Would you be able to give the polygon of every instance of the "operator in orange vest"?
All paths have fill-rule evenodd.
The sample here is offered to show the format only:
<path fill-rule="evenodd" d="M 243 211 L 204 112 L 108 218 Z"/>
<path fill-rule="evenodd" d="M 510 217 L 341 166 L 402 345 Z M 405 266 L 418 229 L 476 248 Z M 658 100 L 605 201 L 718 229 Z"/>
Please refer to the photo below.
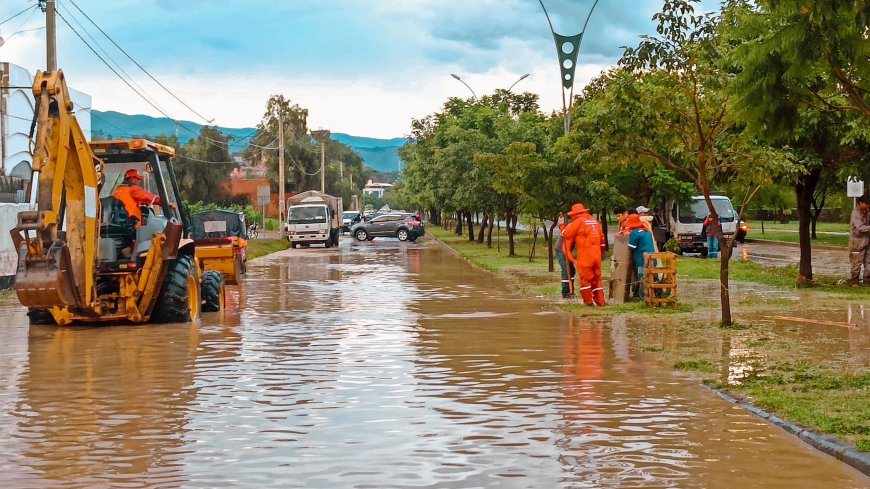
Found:
<path fill-rule="evenodd" d="M 573 222 L 563 231 L 563 251 L 567 259 L 575 265 L 579 273 L 581 286 L 580 293 L 585 305 L 592 305 L 605 306 L 605 301 L 601 276 L 601 269 L 602 259 L 606 250 L 606 240 L 600 224 L 581 203 L 573 205 L 571 210 L 568 214 Z M 573 249 L 577 249 L 577 257 L 574 256 Z"/>
<path fill-rule="evenodd" d="M 141 204 L 152 205 L 161 205 L 160 197 L 153 194 L 143 189 L 140 185 L 144 181 L 144 177 L 135 169 L 128 169 L 124 175 L 124 182 L 115 189 L 113 193 L 114 197 L 122 202 L 128 214 L 130 220 L 134 222 L 134 226 L 138 229 L 141 225 L 142 219 Z M 171 203 L 170 208 L 176 208 Z"/>

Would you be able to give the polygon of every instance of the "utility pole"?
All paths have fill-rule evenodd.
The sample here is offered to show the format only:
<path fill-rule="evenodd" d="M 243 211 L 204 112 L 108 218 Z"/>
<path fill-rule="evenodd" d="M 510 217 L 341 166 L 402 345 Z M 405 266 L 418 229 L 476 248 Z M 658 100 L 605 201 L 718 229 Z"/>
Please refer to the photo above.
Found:
<path fill-rule="evenodd" d="M 285 220 L 285 197 L 284 152 L 284 145 L 283 122 L 282 114 L 279 111 L 278 118 L 279 126 L 278 130 L 279 136 L 278 154 L 279 170 L 279 225 L 282 237 L 283 237 L 284 224 Z"/>
<path fill-rule="evenodd" d="M 321 184 L 321 193 L 325 193 L 325 139 L 321 139 L 321 166 L 320 170 Z"/>
<path fill-rule="evenodd" d="M 46 26 L 47 69 L 47 71 L 52 72 L 57 70 L 56 28 L 55 0 L 45 0 Z"/>

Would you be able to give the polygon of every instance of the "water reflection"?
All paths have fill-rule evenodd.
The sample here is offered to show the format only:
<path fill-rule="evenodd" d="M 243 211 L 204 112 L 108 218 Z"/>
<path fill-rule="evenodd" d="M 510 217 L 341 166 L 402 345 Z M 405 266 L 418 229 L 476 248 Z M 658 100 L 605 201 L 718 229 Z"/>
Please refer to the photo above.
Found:
<path fill-rule="evenodd" d="M 95 486 L 139 480 L 145 475 L 157 484 L 176 484 L 184 480 L 184 466 L 181 462 L 189 406 L 198 393 L 192 385 L 195 353 L 199 342 L 197 327 L 188 325 L 169 325 L 155 328 L 140 327 L 76 328 L 31 327 L 28 342 L 27 368 L 20 378 L 20 399 L 14 411 L 18 426 L 12 442 L 22 456 L 22 463 L 46 481 L 63 481 Z"/>
<path fill-rule="evenodd" d="M 51 484 L 87 486 L 126 485 L 204 487 L 530 487 L 819 487 L 860 487 L 861 479 L 834 460 L 819 455 L 738 408 L 714 398 L 692 379 L 682 379 L 651 364 L 634 348 L 631 333 L 638 325 L 623 321 L 580 320 L 508 293 L 494 277 L 435 247 L 379 239 L 373 243 L 343 244 L 339 251 L 312 250 L 268 258 L 251 265 L 243 289 L 231 292 L 226 313 L 206 315 L 197 327 L 177 325 L 117 328 L 31 329 L 21 323 L 22 308 L 7 307 L 16 319 L 7 341 L 0 345 L 0 364 L 13 367 L 0 373 L 0 403 L 10 409 L 0 415 L 0 430 L 10 441 L 0 448 L 0 466 L 7 468 L 12 488 Z"/>

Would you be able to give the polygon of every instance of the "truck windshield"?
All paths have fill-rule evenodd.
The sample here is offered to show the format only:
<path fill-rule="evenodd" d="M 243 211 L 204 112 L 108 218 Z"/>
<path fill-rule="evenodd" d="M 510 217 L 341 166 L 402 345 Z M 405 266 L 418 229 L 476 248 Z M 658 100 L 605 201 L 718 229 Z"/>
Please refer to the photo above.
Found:
<path fill-rule="evenodd" d="M 694 198 L 690 206 L 680 206 L 679 221 L 684 224 L 693 223 L 703 223 L 709 212 L 706 202 L 703 198 Z M 736 214 L 730 200 L 726 198 L 713 198 L 712 202 L 722 222 L 733 222 Z"/>
<path fill-rule="evenodd" d="M 311 207 L 292 207 L 288 209 L 287 223 L 292 224 L 321 223 L 327 222 L 327 214 L 325 206 L 313 206 Z"/>

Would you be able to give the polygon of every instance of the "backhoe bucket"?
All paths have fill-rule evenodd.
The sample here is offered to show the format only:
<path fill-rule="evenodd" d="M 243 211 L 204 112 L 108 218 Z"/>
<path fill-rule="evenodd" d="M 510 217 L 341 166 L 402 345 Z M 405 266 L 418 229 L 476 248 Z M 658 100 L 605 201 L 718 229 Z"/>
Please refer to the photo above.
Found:
<path fill-rule="evenodd" d="M 29 256 L 26 243 L 20 243 L 18 266 L 14 285 L 18 298 L 22 305 L 35 308 L 44 308 L 70 306 L 78 305 L 78 297 L 77 288 L 73 281 L 73 275 L 71 271 L 71 262 L 68 247 L 61 242 L 56 242 L 44 256 Z"/>

